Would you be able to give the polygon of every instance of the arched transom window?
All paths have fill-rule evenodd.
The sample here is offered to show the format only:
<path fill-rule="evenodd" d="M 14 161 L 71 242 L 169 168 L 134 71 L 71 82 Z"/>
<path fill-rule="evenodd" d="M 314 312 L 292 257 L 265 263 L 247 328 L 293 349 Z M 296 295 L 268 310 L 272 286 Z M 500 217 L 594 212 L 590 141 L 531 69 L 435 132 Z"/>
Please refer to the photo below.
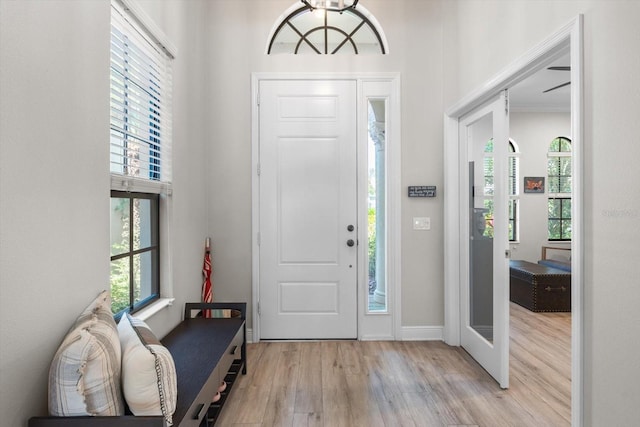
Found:
<path fill-rule="evenodd" d="M 385 37 L 375 17 L 359 4 L 355 8 L 351 8 L 341 12 L 313 9 L 307 5 L 301 3 L 297 3 L 287 10 L 276 22 L 269 38 L 267 49 L 267 54 L 287 53 L 300 54 L 386 54 L 388 50 Z"/>

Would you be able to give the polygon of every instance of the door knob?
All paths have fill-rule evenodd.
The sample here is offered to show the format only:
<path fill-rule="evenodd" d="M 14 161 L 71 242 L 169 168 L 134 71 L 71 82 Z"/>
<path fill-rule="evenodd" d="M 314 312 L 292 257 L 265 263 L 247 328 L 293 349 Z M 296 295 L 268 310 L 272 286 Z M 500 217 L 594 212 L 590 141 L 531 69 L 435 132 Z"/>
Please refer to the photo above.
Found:
<path fill-rule="evenodd" d="M 347 239 L 347 246 L 352 247 L 353 247 L 355 243 L 353 239 L 349 239 L 348 241 Z"/>

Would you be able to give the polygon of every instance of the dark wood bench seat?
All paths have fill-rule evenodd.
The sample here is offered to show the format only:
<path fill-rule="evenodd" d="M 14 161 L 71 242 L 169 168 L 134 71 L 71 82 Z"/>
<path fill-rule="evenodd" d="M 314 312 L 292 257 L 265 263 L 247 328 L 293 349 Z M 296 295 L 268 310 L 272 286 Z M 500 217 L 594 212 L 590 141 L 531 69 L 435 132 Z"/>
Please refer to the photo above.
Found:
<path fill-rule="evenodd" d="M 246 303 L 186 303 L 184 320 L 172 330 L 161 342 L 170 351 L 175 363 L 177 375 L 177 406 L 173 416 L 173 427 L 208 427 L 213 426 L 233 386 L 237 375 L 246 373 Z M 163 416 L 143 416 L 125 415 L 118 417 L 34 417 L 29 420 L 29 427 L 81 427 L 168 427 Z M 225 309 L 235 310 L 240 313 L 240 317 L 224 318 L 212 318 L 192 317 L 204 309 L 220 310 Z M 227 387 L 220 400 L 212 405 L 211 401 L 223 379 L 227 382 Z"/>

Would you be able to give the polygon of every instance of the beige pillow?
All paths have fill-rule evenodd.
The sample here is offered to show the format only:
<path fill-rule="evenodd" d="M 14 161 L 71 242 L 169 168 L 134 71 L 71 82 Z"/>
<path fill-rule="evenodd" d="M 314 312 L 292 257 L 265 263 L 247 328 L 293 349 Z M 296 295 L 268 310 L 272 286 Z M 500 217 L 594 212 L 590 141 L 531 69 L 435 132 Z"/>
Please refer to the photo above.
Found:
<path fill-rule="evenodd" d="M 118 328 L 122 350 L 122 386 L 125 399 L 129 408 L 134 415 L 163 415 L 170 425 L 176 408 L 177 394 L 177 381 L 174 361 L 169 351 L 159 341 L 147 325 L 140 320 L 125 314 L 118 323 Z"/>
<path fill-rule="evenodd" d="M 106 416 L 124 415 L 124 405 L 120 386 L 121 364 L 121 349 L 116 326 L 111 309 L 110 294 L 104 290 L 79 316 L 63 340 L 56 353 L 50 366 L 48 402 L 50 416 L 79 416 L 83 415 Z"/>

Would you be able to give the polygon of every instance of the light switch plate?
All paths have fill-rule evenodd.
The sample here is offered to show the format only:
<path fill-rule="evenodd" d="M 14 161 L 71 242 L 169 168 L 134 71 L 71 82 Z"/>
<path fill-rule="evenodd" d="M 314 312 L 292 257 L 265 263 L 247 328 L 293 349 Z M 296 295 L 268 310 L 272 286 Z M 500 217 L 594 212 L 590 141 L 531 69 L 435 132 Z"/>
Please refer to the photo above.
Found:
<path fill-rule="evenodd" d="M 414 217 L 413 220 L 413 229 L 416 230 L 429 230 L 431 229 L 430 218 L 428 217 Z"/>

